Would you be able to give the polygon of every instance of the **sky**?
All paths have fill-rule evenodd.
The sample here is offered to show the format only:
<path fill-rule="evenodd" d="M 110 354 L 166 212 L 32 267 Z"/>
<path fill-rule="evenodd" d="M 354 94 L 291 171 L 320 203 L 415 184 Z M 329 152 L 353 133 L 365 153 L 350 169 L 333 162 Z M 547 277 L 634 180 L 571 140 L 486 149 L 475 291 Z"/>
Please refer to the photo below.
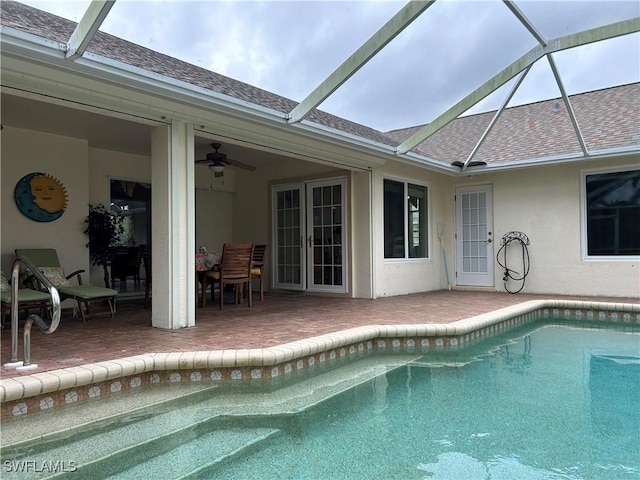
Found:
<path fill-rule="evenodd" d="M 308 0 L 253 1 L 235 0 L 182 1 L 117 0 L 101 27 L 102 31 L 300 102 L 403 6 L 404 1 Z M 536 40 L 500 0 L 438 0 L 317 108 L 383 132 L 428 123 L 537 45 Z M 640 32 L 553 54 L 568 95 L 640 81 Z M 640 16 L 640 3 L 636 0 L 564 1 L 516 0 L 516 5 L 547 40 L 614 22 Z M 510 106 L 560 97 L 560 92 L 547 60 L 543 58 L 535 64 L 510 102 Z M 20 0 L 24 3 L 78 22 L 90 1 Z M 500 108 L 515 80 L 508 83 L 474 107 L 467 114 Z"/>

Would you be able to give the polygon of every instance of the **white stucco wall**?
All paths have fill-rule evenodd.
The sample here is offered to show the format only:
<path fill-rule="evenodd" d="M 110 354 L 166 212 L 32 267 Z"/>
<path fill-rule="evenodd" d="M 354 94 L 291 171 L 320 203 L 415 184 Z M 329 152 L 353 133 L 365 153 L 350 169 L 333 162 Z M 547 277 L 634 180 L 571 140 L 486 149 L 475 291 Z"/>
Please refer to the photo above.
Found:
<path fill-rule="evenodd" d="M 14 252 L 15 248 L 56 248 L 62 266 L 69 272 L 79 269 L 89 270 L 89 253 L 85 245 L 87 241 L 84 231 L 89 199 L 88 164 L 88 146 L 86 141 L 39 132 L 9 127 L 5 127 L 2 132 L 1 159 L 1 263 L 2 269 L 8 276 L 15 257 Z M 64 215 L 52 222 L 36 222 L 23 215 L 18 209 L 14 201 L 14 189 L 17 182 L 25 175 L 32 172 L 41 172 L 49 174 L 58 179 L 65 187 L 68 195 L 68 202 Z"/>
<path fill-rule="evenodd" d="M 225 241 L 231 241 L 233 229 L 233 204 L 235 196 L 235 185 L 236 171 L 231 168 L 227 168 L 223 177 L 215 177 L 206 165 L 195 165 L 195 180 L 196 190 L 195 194 L 196 210 L 196 223 L 195 227 L 196 243 L 196 248 L 203 246 L 210 252 L 222 252 L 222 247 Z M 206 153 L 200 153 L 195 158 L 203 158 Z"/>
<path fill-rule="evenodd" d="M 504 291 L 503 270 L 498 264 L 495 257 L 499 250 L 501 237 L 506 233 L 515 230 L 524 232 L 529 238 L 530 271 L 522 291 L 526 293 L 636 297 L 640 296 L 640 268 L 639 261 L 614 259 L 584 260 L 581 253 L 582 231 L 580 184 L 582 171 L 596 168 L 640 165 L 640 162 L 627 159 L 589 162 L 532 168 L 484 175 L 471 174 L 464 177 L 450 177 L 412 168 L 404 165 L 390 165 L 376 171 L 374 177 L 374 200 L 376 215 L 374 261 L 376 274 L 375 285 L 376 296 L 390 296 L 446 288 L 446 278 L 437 229 L 439 222 L 444 226 L 445 250 L 452 286 L 456 289 L 455 280 L 454 196 L 456 187 L 475 185 L 491 185 L 493 190 L 493 208 L 494 268 L 494 286 L 487 288 Z M 383 252 L 383 181 L 385 177 L 425 184 L 429 187 L 430 253 L 428 260 L 385 260 Z M 508 267 L 521 272 L 521 251 L 517 245 L 509 248 Z M 519 288 L 520 283 L 509 281 L 510 291 Z"/>
<path fill-rule="evenodd" d="M 533 168 L 473 177 L 464 182 L 457 181 L 456 186 L 474 182 L 491 183 L 493 187 L 495 254 L 498 253 L 501 238 L 505 233 L 515 230 L 524 232 L 529 238 L 530 271 L 523 292 L 528 293 L 549 293 L 579 295 L 600 295 L 636 297 L 640 296 L 640 268 L 637 260 L 604 259 L 600 260 L 582 260 L 581 203 L 580 190 L 581 172 L 586 169 L 630 165 L 628 160 L 610 160 Z M 503 269 L 495 262 L 495 285 L 497 290 L 504 291 Z M 509 257 L 508 266 L 516 270 L 522 264 L 520 247 L 515 247 L 515 255 Z M 518 289 L 519 283 L 511 281 L 508 285 L 510 289 Z"/>

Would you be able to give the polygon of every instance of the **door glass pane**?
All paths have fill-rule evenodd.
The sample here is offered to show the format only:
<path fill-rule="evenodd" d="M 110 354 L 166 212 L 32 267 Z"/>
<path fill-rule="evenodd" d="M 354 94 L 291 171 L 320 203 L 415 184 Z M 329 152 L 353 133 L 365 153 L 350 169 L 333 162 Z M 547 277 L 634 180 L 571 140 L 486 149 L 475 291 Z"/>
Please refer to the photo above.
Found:
<path fill-rule="evenodd" d="M 327 245 L 331 245 L 332 243 L 332 238 L 331 227 L 324 227 L 323 230 L 323 244 Z"/>
<path fill-rule="evenodd" d="M 332 224 L 333 219 L 332 218 L 332 210 L 331 206 L 327 206 L 322 209 L 323 213 L 322 223 L 325 225 L 329 225 Z"/>
<path fill-rule="evenodd" d="M 326 285 L 331 285 L 333 284 L 332 277 L 332 267 L 330 266 L 325 266 L 323 270 L 324 272 L 323 284 Z"/>
<path fill-rule="evenodd" d="M 276 283 L 288 285 L 299 284 L 301 266 L 300 259 L 300 198 L 298 188 L 284 190 L 276 192 L 276 210 L 275 214 L 276 222 L 276 237 L 278 244 L 276 247 L 277 256 Z"/>
<path fill-rule="evenodd" d="M 337 185 L 325 185 L 312 187 L 311 200 L 313 202 L 312 209 L 314 213 L 312 218 L 314 235 L 313 242 L 314 251 L 312 268 L 314 285 L 321 286 L 338 286 L 343 284 L 343 273 L 341 267 L 338 275 L 335 270 L 337 265 L 343 265 L 342 248 L 335 247 L 342 244 L 343 200 L 343 189 L 342 184 Z"/>
<path fill-rule="evenodd" d="M 325 186 L 327 187 L 322 187 L 322 198 L 323 196 L 322 203 L 324 205 L 330 205 L 332 202 L 332 196 L 331 192 L 332 190 L 331 186 Z"/>
<path fill-rule="evenodd" d="M 339 226 L 334 226 L 333 229 L 333 244 L 336 245 L 341 245 L 342 235 L 342 228 Z"/>
<path fill-rule="evenodd" d="M 342 285 L 342 268 L 340 267 L 334 267 L 334 276 L 333 281 L 334 285 Z"/>
<path fill-rule="evenodd" d="M 335 205 L 341 204 L 342 200 L 342 186 L 340 185 L 336 185 L 334 186 L 333 187 L 333 199 L 332 203 Z"/>
<path fill-rule="evenodd" d="M 463 258 L 462 265 L 464 273 L 486 273 L 488 267 L 487 250 L 486 246 L 487 234 L 486 216 L 487 200 L 485 192 L 462 193 L 462 252 Z"/>

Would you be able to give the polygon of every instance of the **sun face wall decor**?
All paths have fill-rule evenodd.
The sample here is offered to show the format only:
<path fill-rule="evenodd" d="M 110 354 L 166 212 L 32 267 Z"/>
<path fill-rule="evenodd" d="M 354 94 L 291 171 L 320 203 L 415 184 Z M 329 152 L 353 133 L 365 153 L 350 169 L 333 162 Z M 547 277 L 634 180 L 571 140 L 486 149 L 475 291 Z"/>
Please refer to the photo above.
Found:
<path fill-rule="evenodd" d="M 60 218 L 66 209 L 67 205 L 67 193 L 65 188 L 59 180 L 49 174 L 38 172 L 34 172 L 26 175 L 17 182 L 14 193 L 15 202 L 21 213 L 32 220 L 39 222 L 50 222 Z"/>

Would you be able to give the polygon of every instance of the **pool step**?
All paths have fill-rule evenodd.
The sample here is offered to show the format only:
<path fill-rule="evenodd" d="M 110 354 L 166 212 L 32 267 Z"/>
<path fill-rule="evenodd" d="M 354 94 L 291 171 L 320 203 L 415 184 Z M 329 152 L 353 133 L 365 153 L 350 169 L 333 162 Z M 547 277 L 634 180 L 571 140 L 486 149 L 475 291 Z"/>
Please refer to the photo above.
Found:
<path fill-rule="evenodd" d="M 142 446 L 133 453 L 134 459 L 130 458 L 131 453 L 125 458 L 117 457 L 106 461 L 111 464 L 118 465 L 135 463 L 134 467 L 119 472 L 106 478 L 111 480 L 134 479 L 158 479 L 175 480 L 191 478 L 200 473 L 207 472 L 222 462 L 258 446 L 258 444 L 279 433 L 279 429 L 261 428 L 233 428 L 213 431 L 195 438 L 190 442 L 179 445 L 172 449 L 145 461 L 134 456 L 148 457 L 148 452 Z M 107 470 L 105 461 L 96 465 L 96 474 Z M 102 478 L 89 471 L 89 478 Z M 84 468 L 80 473 L 84 473 Z"/>
<path fill-rule="evenodd" d="M 99 426 L 86 429 L 73 429 L 64 439 L 57 435 L 55 440 L 47 441 L 47 437 L 20 447 L 2 448 L 2 480 L 30 478 L 35 480 L 53 478 L 105 478 L 121 469 L 121 465 L 143 463 L 155 456 L 161 456 L 173 451 L 182 451 L 182 455 L 189 457 L 189 448 L 193 449 L 193 462 L 186 463 L 191 470 L 210 463 L 215 463 L 243 448 L 277 433 L 277 429 L 256 429 L 252 428 L 226 429 L 219 425 L 219 418 L 203 405 L 203 408 L 176 408 L 160 411 L 144 411 L 130 415 L 123 415 Z M 216 450 L 207 452 L 204 457 L 198 457 L 199 451 L 195 446 L 195 439 L 204 436 L 211 437 Z M 167 477 L 163 475 L 120 477 L 125 478 L 177 478 L 190 472 L 186 471 L 174 477 Z M 174 460 L 170 470 L 176 471 L 181 463 Z M 162 461 L 152 459 L 151 464 L 161 465 Z M 133 459 L 134 463 L 125 463 Z"/>

